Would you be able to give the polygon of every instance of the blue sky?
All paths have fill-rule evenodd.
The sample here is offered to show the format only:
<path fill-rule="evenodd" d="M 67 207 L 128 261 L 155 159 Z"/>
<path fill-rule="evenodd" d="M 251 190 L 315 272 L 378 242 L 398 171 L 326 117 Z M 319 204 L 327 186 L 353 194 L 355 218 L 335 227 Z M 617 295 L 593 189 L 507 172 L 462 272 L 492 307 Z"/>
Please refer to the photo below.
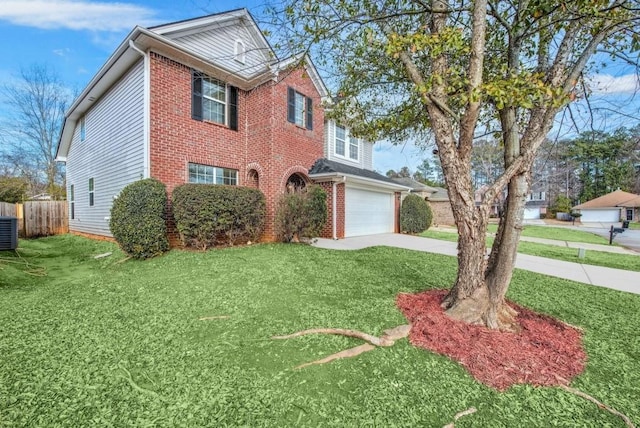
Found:
<path fill-rule="evenodd" d="M 135 25 L 150 26 L 243 7 L 247 8 L 258 17 L 264 0 L 123 0 L 115 1 L 99 0 L 0 0 L 0 56 L 4 59 L 0 64 L 0 86 L 8 84 L 19 75 L 20 69 L 35 64 L 44 64 L 54 69 L 60 76 L 62 81 L 73 91 L 81 90 Z M 621 106 L 631 116 L 622 119 L 614 115 L 598 117 L 598 126 L 615 127 L 617 123 L 629 126 L 637 125 L 640 114 L 640 96 L 632 96 L 638 88 L 638 80 L 630 67 L 615 67 L 604 70 L 594 81 L 595 92 L 592 96 L 592 103 L 617 109 Z M 375 147 L 374 166 L 380 172 L 407 166 L 414 170 L 427 155 L 410 143 L 403 146 L 394 146 L 378 142 Z M 579 118 L 587 114 L 582 104 L 576 103 L 573 113 Z"/>

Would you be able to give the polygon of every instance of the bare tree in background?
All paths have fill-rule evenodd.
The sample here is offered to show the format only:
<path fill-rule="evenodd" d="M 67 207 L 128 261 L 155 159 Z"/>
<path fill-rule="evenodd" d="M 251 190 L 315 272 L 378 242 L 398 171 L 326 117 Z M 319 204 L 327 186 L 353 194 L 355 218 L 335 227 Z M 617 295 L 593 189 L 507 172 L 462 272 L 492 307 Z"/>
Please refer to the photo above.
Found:
<path fill-rule="evenodd" d="M 8 115 L 1 129 L 3 146 L 2 161 L 5 169 L 13 171 L 13 174 L 25 177 L 29 180 L 33 189 L 43 186 L 46 191 L 54 195 L 62 179 L 60 168 L 55 161 L 56 148 L 70 94 L 65 88 L 56 72 L 45 65 L 34 65 L 21 70 L 19 80 L 4 87 L 2 91 L 8 108 Z"/>

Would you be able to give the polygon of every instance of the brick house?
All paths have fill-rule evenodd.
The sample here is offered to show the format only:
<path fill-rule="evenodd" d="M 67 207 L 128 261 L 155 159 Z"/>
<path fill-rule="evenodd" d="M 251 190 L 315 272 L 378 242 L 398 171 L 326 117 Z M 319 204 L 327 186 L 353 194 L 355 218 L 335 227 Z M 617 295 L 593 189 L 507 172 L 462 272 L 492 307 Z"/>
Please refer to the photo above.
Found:
<path fill-rule="evenodd" d="M 328 191 L 329 222 L 322 236 L 337 238 L 354 235 L 397 231 L 399 195 L 406 188 L 373 171 L 372 144 L 349 136 L 349 130 L 324 117 L 323 105 L 329 101 L 327 89 L 309 58 L 278 60 L 247 9 L 237 10 L 148 28 L 136 27 L 119 46 L 67 111 L 56 159 L 66 163 L 70 230 L 75 233 L 110 237 L 109 218 L 112 201 L 128 183 L 150 177 L 163 181 L 170 195 L 175 187 L 186 182 L 258 187 L 267 198 L 267 219 L 264 240 L 273 239 L 275 210 L 278 198 L 288 190 L 317 181 Z M 384 214 L 374 223 L 358 207 L 370 208 L 381 203 Z M 330 163 L 336 171 L 333 175 L 310 170 L 320 162 Z"/>

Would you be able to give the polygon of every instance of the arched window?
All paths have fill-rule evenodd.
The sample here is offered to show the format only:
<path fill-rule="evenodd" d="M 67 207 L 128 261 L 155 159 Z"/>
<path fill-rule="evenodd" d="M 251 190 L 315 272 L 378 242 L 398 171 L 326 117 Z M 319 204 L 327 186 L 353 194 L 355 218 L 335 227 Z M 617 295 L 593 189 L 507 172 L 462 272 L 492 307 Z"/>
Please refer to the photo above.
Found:
<path fill-rule="evenodd" d="M 286 190 L 285 188 L 286 193 L 296 193 L 304 191 L 306 188 L 307 183 L 304 177 L 297 173 L 293 173 L 288 179 L 286 185 Z"/>
<path fill-rule="evenodd" d="M 247 176 L 247 186 L 250 187 L 254 188 L 259 189 L 259 176 L 258 172 L 254 169 L 252 169 L 248 171 Z"/>

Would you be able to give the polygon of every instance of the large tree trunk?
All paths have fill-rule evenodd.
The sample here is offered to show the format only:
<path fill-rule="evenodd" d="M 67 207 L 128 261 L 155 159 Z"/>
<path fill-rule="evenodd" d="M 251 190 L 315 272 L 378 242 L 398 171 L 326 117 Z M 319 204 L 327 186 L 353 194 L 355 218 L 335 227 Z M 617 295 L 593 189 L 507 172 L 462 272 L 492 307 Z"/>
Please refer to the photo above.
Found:
<path fill-rule="evenodd" d="M 512 177 L 508 185 L 506 205 L 488 262 L 484 259 L 488 211 L 486 206 L 479 207 L 476 212 L 482 220 L 463 228 L 464 215 L 455 216 L 459 231 L 458 277 L 454 286 L 442 303 L 449 316 L 466 322 L 485 325 L 490 328 L 512 331 L 517 331 L 519 327 L 515 319 L 516 312 L 505 303 L 505 295 L 508 289 L 516 259 L 518 243 L 521 232 L 525 200 L 529 186 L 527 173 L 521 172 Z M 512 165 L 521 152 L 519 132 L 516 119 L 516 112 L 514 108 L 507 108 L 500 112 L 505 148 L 504 162 L 505 169 Z M 455 203 L 452 207 L 455 215 L 456 208 Z"/>

